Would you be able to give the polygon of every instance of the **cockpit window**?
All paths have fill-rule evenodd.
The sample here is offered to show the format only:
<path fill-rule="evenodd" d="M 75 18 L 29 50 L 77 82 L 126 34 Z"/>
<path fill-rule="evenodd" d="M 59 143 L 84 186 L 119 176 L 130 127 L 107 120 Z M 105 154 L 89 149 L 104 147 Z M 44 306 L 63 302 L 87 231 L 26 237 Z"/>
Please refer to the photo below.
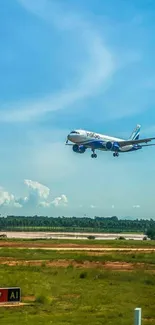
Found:
<path fill-rule="evenodd" d="M 70 134 L 81 134 L 79 132 L 75 131 L 71 131 Z"/>

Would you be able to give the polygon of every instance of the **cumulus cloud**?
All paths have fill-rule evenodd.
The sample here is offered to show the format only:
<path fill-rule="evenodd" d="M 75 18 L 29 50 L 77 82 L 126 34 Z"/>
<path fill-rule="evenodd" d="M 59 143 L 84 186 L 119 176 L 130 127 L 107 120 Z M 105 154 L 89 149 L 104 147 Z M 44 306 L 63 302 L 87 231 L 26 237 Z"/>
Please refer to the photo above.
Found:
<path fill-rule="evenodd" d="M 1 208 L 3 206 L 18 207 L 21 207 L 20 203 L 16 202 L 14 195 L 9 193 L 10 192 L 5 191 L 1 186 L 0 189 L 0 204 Z"/>
<path fill-rule="evenodd" d="M 24 197 L 17 198 L 12 194 L 6 191 L 1 187 L 0 190 L 0 207 L 7 206 L 19 208 L 21 208 L 25 206 L 41 207 L 48 208 L 52 206 L 58 207 L 59 206 L 67 206 L 68 202 L 68 200 L 67 196 L 63 194 L 53 199 L 54 200 L 50 199 L 50 189 L 46 186 L 36 181 L 26 179 L 25 178 L 24 183 L 26 186 L 28 191 L 28 195 Z"/>
<path fill-rule="evenodd" d="M 68 202 L 68 200 L 66 196 L 67 195 L 62 194 L 64 195 L 59 196 L 61 197 L 57 197 L 52 201 L 52 205 L 53 203 L 55 207 L 56 206 L 62 205 L 66 206 Z"/>
<path fill-rule="evenodd" d="M 24 182 L 27 186 L 29 190 L 29 199 L 37 199 L 35 200 L 41 199 L 45 199 L 45 200 L 49 197 L 50 191 L 50 190 L 47 186 L 43 185 L 38 182 L 30 180 L 26 180 L 28 179 L 24 180 Z"/>

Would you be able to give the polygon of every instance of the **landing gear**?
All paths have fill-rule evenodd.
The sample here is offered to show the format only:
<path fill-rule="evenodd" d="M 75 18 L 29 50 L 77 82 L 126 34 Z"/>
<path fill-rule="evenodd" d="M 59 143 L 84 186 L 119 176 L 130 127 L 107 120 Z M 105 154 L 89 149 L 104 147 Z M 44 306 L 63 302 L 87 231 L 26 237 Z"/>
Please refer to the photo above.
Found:
<path fill-rule="evenodd" d="M 118 157 L 119 155 L 119 153 L 118 152 L 114 152 L 113 155 L 114 157 Z"/>
<path fill-rule="evenodd" d="M 91 156 L 91 158 L 97 158 L 97 154 L 96 154 L 94 149 L 92 149 L 92 153 L 93 152 Z"/>
<path fill-rule="evenodd" d="M 97 158 L 97 153 L 96 155 L 95 153 L 90 156 L 93 158 Z"/>

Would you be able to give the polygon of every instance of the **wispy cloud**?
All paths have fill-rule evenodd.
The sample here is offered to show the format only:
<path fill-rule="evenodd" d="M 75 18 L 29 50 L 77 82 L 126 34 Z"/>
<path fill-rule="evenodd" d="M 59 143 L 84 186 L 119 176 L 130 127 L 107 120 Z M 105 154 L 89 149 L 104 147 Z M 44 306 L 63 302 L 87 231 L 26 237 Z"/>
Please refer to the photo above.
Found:
<path fill-rule="evenodd" d="M 111 78 L 116 69 L 114 57 L 104 42 L 104 40 L 99 31 L 95 30 L 91 23 L 87 21 L 82 17 L 76 13 L 66 10 L 64 4 L 62 7 L 57 3 L 53 1 L 44 0 L 18 0 L 19 4 L 23 6 L 28 12 L 37 16 L 44 20 L 51 25 L 53 24 L 55 28 L 61 29 L 63 34 L 64 31 L 68 33 L 66 37 L 70 37 L 71 32 L 74 38 L 78 37 L 80 40 L 85 56 L 84 62 L 79 62 L 80 68 L 80 76 L 78 76 L 77 81 L 70 80 L 71 87 L 65 88 L 61 91 L 53 94 L 52 89 L 48 97 L 44 98 L 39 98 L 24 102 L 16 102 L 10 105 L 5 105 L 5 107 L 1 107 L 0 122 L 23 122 L 35 120 L 40 118 L 45 114 L 53 111 L 67 108 L 78 101 L 93 96 L 102 88 L 102 92 L 104 92 L 108 86 Z"/>

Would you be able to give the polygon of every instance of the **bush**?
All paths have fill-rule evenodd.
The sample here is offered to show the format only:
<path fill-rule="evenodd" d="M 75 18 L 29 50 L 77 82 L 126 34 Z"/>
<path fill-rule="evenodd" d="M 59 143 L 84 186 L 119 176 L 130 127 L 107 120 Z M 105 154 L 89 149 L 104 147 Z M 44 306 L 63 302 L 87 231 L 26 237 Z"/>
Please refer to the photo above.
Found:
<path fill-rule="evenodd" d="M 96 238 L 94 237 L 96 236 L 90 235 L 86 238 L 90 240 L 94 240 Z"/>
<path fill-rule="evenodd" d="M 49 303 L 49 301 L 48 297 L 43 295 L 39 295 L 36 299 L 36 302 L 41 304 L 45 304 Z"/>
<path fill-rule="evenodd" d="M 7 238 L 7 235 L 5 234 L 0 234 L 0 238 Z"/>
<path fill-rule="evenodd" d="M 146 233 L 147 237 L 148 237 L 152 240 L 155 240 L 155 228 L 152 228 L 148 229 Z"/>
<path fill-rule="evenodd" d="M 86 278 L 87 276 L 87 272 L 81 272 L 80 275 L 81 280 L 82 278 Z"/>

